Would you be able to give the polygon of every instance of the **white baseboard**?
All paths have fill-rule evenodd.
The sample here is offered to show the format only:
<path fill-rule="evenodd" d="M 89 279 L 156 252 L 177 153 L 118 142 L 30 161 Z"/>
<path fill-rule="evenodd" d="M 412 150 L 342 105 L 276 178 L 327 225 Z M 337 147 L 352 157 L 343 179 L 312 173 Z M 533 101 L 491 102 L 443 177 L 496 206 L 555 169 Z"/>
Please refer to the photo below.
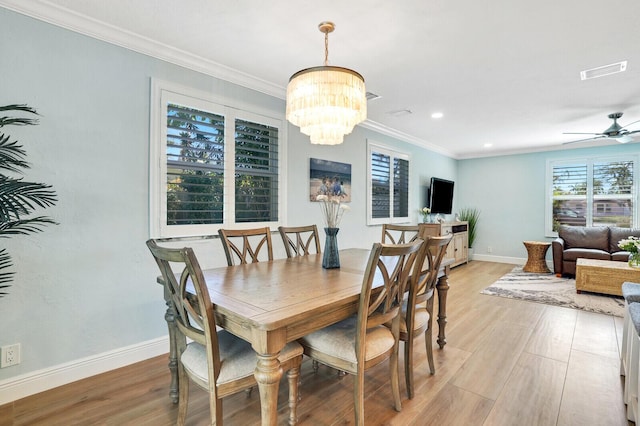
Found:
<path fill-rule="evenodd" d="M 524 266 L 527 260 L 528 259 L 524 258 L 508 257 L 483 254 L 476 254 L 474 253 L 471 258 L 471 260 L 474 260 L 490 262 L 504 263 Z M 546 260 L 547 265 L 552 272 L 554 270 L 553 265 L 553 260 Z"/>
<path fill-rule="evenodd" d="M 0 405 L 79 380 L 164 354 L 169 354 L 169 339 L 167 335 L 159 338 L 122 348 L 73 361 L 0 381 Z"/>
<path fill-rule="evenodd" d="M 488 262 L 504 263 L 518 265 L 523 265 L 526 263 L 526 259 L 522 258 L 511 257 L 499 256 L 484 254 L 480 254 L 474 253 L 471 258 L 471 260 L 485 261 Z"/>

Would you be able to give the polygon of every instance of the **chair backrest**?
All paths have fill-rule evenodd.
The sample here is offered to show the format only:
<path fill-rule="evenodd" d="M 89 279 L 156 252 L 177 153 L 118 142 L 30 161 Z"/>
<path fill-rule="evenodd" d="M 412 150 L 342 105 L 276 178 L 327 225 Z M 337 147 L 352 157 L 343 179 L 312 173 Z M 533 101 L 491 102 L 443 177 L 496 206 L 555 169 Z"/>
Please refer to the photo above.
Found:
<path fill-rule="evenodd" d="M 358 328 L 356 338 L 356 353 L 359 363 L 364 359 L 364 343 L 363 338 L 367 330 L 382 324 L 394 323 L 396 337 L 399 325 L 399 311 L 407 281 L 411 273 L 412 267 L 422 246 L 423 240 L 418 239 L 406 244 L 388 244 L 374 243 L 371 252 L 364 275 L 359 303 L 358 320 Z M 375 282 L 376 287 L 372 288 Z"/>
<path fill-rule="evenodd" d="M 289 227 L 280 226 L 278 229 L 282 238 L 288 259 L 289 258 L 297 256 L 312 254 L 312 247 L 315 247 L 315 253 L 321 253 L 320 245 L 317 227 L 316 225 L 307 225 L 309 226 Z"/>
<path fill-rule="evenodd" d="M 413 312 L 417 304 L 419 304 L 431 298 L 437 282 L 440 266 L 453 235 L 448 235 L 439 237 L 426 237 L 424 241 L 423 246 L 418 255 L 415 263 L 409 284 L 408 291 L 407 318 L 413 318 Z"/>
<path fill-rule="evenodd" d="M 405 225 L 387 224 L 383 224 L 382 229 L 382 236 L 381 243 L 398 244 L 403 244 L 414 241 L 420 237 L 420 227 L 417 225 Z"/>
<path fill-rule="evenodd" d="M 267 227 L 262 228 L 250 229 L 240 229 L 236 230 L 230 229 L 220 229 L 218 231 L 227 259 L 228 265 L 231 266 L 237 263 L 243 264 L 259 262 L 259 257 L 260 253 L 263 248 L 267 250 L 267 256 L 266 260 L 273 261 L 273 253 L 270 229 Z"/>
<path fill-rule="evenodd" d="M 158 246 L 154 240 L 148 240 L 146 243 L 157 263 L 167 290 L 171 297 L 171 301 L 176 312 L 176 324 L 180 333 L 190 339 L 204 345 L 207 349 L 207 358 L 209 369 L 209 379 L 213 384 L 219 375 L 220 363 L 217 332 L 213 307 L 203 274 L 195 254 L 191 248 L 166 248 Z M 184 346 L 184 339 L 179 339 L 179 344 Z M 178 348 L 180 353 L 184 348 Z"/>

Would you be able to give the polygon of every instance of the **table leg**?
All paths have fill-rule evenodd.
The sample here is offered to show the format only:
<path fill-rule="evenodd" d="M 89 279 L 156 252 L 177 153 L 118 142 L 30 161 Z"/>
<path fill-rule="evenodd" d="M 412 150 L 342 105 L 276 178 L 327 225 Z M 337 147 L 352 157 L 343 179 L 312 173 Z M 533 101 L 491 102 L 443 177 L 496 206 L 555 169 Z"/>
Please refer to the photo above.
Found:
<path fill-rule="evenodd" d="M 444 269 L 444 275 L 439 277 L 436 287 L 438 295 L 438 320 L 439 330 L 437 342 L 441 350 L 446 344 L 446 340 L 445 329 L 447 321 L 446 309 L 447 293 L 449 288 L 448 279 L 448 275 L 450 272 L 450 267 L 446 266 Z"/>
<path fill-rule="evenodd" d="M 261 402 L 261 410 L 262 426 L 268 426 L 277 425 L 277 403 L 279 383 L 283 373 L 279 360 L 277 359 L 279 354 L 257 354 L 258 360 L 254 375 L 258 384 Z"/>

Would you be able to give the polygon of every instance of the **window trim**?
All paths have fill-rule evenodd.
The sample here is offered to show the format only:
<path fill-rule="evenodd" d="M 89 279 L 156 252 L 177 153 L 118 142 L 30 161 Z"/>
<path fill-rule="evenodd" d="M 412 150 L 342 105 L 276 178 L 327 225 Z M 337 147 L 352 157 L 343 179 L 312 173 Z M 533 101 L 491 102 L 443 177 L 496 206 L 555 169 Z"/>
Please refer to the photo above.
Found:
<path fill-rule="evenodd" d="M 397 150 L 398 149 L 367 139 L 367 155 L 366 159 L 367 169 L 367 224 L 368 226 L 385 224 L 386 223 L 410 223 L 411 204 L 410 197 L 412 185 L 411 174 L 411 154 Z M 373 186 L 372 179 L 372 170 L 371 157 L 373 152 L 381 153 L 391 157 L 390 165 L 393 165 L 393 160 L 396 158 L 405 160 L 409 163 L 407 175 L 408 182 L 407 197 L 407 216 L 397 217 L 393 217 L 394 195 L 393 187 L 394 183 L 391 178 L 390 197 L 390 205 L 389 217 L 385 218 L 373 218 L 372 203 L 373 202 L 372 195 Z M 391 177 L 394 173 L 391 171 Z"/>
<path fill-rule="evenodd" d="M 194 237 L 217 234 L 218 229 L 226 227 L 244 229 L 268 226 L 273 229 L 286 222 L 287 183 L 287 127 L 283 112 L 264 109 L 249 103 L 231 99 L 158 79 L 151 78 L 149 150 L 149 230 L 150 238 Z M 180 225 L 166 225 L 167 209 L 166 182 L 167 163 L 166 151 L 167 101 L 180 104 L 183 99 L 182 104 L 191 106 L 225 116 L 225 138 L 229 137 L 224 153 L 226 159 L 235 159 L 235 119 L 257 122 L 278 128 L 278 220 L 267 222 L 235 222 L 235 201 L 233 197 L 235 189 L 235 161 L 224 161 L 224 207 L 223 224 Z"/>
<path fill-rule="evenodd" d="M 598 162 L 633 161 L 633 173 L 634 178 L 631 196 L 633 203 L 632 220 L 632 226 L 637 226 L 638 215 L 639 207 L 638 202 L 639 196 L 638 171 L 640 168 L 640 155 L 611 155 L 603 157 L 598 155 L 591 155 L 582 157 L 569 158 L 547 159 L 546 163 L 545 184 L 545 236 L 554 238 L 558 236 L 557 232 L 553 230 L 553 172 L 554 166 L 579 165 L 587 165 L 588 174 L 586 182 L 593 181 L 593 163 Z M 588 184 L 586 197 L 587 203 L 587 211 L 590 216 L 593 209 L 593 203 L 597 201 L 594 198 L 592 185 Z"/>

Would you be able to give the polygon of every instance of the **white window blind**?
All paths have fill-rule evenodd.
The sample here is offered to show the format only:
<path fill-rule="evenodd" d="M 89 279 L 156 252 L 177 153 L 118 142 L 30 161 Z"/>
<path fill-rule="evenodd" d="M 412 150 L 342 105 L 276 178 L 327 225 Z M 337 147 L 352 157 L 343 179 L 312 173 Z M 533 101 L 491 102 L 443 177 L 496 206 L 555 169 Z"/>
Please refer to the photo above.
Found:
<path fill-rule="evenodd" d="M 281 185 L 283 177 L 279 165 L 282 120 L 210 102 L 193 93 L 187 95 L 159 87 L 154 87 L 151 162 L 151 235 L 156 238 L 215 234 L 220 227 L 234 227 L 279 226 L 282 208 Z"/>
<path fill-rule="evenodd" d="M 397 222 L 407 222 L 409 209 L 408 203 L 409 193 L 409 156 L 378 144 L 368 142 L 368 225 Z"/>
<path fill-rule="evenodd" d="M 635 174 L 637 159 L 627 159 L 614 158 L 610 159 L 585 159 L 569 162 L 563 161 L 549 162 L 548 169 L 549 204 L 547 210 L 547 234 L 551 235 L 556 232 L 559 225 L 588 226 L 605 226 L 634 227 L 636 214 L 636 191 Z"/>

